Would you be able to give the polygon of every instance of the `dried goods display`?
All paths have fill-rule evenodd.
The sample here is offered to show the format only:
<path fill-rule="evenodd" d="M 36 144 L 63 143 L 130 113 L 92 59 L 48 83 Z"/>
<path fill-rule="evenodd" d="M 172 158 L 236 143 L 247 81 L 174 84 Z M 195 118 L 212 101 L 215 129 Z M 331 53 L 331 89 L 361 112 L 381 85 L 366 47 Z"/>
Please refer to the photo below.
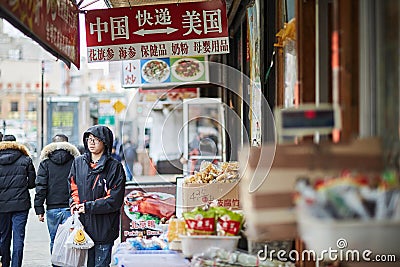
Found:
<path fill-rule="evenodd" d="M 200 168 L 200 171 L 196 173 L 185 178 L 184 184 L 197 184 L 210 183 L 229 183 L 238 181 L 239 177 L 239 163 L 235 161 L 233 162 L 223 162 L 216 165 L 210 162 L 203 161 Z"/>

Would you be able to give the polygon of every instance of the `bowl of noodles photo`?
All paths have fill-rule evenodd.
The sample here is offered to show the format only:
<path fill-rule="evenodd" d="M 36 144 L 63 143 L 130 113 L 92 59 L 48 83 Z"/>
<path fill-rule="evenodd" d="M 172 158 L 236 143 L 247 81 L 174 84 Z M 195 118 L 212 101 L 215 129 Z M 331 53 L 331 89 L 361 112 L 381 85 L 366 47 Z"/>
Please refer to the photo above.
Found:
<path fill-rule="evenodd" d="M 184 81 L 193 81 L 197 80 L 203 76 L 205 70 L 204 69 L 204 63 L 196 59 L 192 58 L 183 58 L 174 62 L 172 66 L 172 74 L 176 79 Z"/>
<path fill-rule="evenodd" d="M 149 83 L 161 83 L 166 81 L 169 77 L 170 73 L 170 69 L 168 65 L 165 61 L 157 59 L 153 59 L 148 61 L 142 66 L 142 76 L 145 81 Z"/>

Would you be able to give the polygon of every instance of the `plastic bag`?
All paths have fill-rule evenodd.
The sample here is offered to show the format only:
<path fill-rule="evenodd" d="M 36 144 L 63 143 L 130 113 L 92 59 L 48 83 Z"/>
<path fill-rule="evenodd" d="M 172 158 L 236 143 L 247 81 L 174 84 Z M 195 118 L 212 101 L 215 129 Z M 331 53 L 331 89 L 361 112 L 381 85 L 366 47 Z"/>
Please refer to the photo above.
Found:
<path fill-rule="evenodd" d="M 71 232 L 74 228 L 74 216 L 70 216 L 64 223 L 59 226 L 55 237 L 52 255 L 51 256 L 51 261 L 53 265 L 68 267 L 87 267 L 87 262 L 88 252 L 87 250 L 72 248 L 66 248 L 65 244 Z"/>
<path fill-rule="evenodd" d="M 70 233 L 65 243 L 66 248 L 86 249 L 84 250 L 89 249 L 94 246 L 94 242 L 93 241 L 88 234 L 84 231 L 84 227 L 83 226 L 79 220 L 79 215 L 77 214 L 73 214 L 74 220 L 74 224 L 73 228 L 75 228 Z"/>

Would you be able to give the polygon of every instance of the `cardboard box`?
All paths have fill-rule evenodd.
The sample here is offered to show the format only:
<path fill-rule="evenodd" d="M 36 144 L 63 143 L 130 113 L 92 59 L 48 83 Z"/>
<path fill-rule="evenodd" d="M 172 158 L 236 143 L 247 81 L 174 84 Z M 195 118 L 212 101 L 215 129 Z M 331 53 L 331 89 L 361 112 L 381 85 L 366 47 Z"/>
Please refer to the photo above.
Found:
<path fill-rule="evenodd" d="M 218 200 L 218 205 L 223 207 L 230 208 L 234 210 L 240 209 L 241 206 L 239 198 L 239 182 L 233 183 L 224 183 L 202 184 L 188 184 L 182 186 L 183 202 L 183 210 L 187 211 L 199 206 L 203 206 L 208 203 L 214 200 Z"/>

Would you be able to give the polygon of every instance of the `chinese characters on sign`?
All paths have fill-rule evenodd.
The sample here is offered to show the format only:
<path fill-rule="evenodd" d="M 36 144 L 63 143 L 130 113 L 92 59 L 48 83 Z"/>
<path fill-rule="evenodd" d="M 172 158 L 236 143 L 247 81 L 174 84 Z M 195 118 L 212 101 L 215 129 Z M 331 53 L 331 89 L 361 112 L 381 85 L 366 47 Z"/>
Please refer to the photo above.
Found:
<path fill-rule="evenodd" d="M 86 21 L 86 35 L 88 51 L 88 62 L 95 62 L 125 60 L 181 56 L 193 56 L 229 53 L 229 43 L 225 1 L 208 1 L 205 2 L 153 5 L 135 7 L 135 9 L 127 8 L 116 8 L 104 10 L 96 10 L 88 11 L 85 17 Z"/>
<path fill-rule="evenodd" d="M 183 187 L 183 207 L 190 207 L 201 206 L 216 200 L 218 206 L 228 208 L 235 209 L 239 209 L 241 205 L 239 195 L 239 191 L 238 186 L 233 184 L 227 183 L 223 183 L 219 184 L 214 184 L 198 185 L 194 184 Z"/>
<path fill-rule="evenodd" d="M 26 34 L 30 36 L 41 45 L 55 56 L 59 57 L 69 65 L 72 63 L 78 68 L 80 67 L 79 32 L 79 9 L 70 1 L 53 1 L 49 0 L 37 1 L 28 1 L 16 0 L 12 1 L 0 0 L 0 9 L 6 14 L 6 18 Z"/>
<path fill-rule="evenodd" d="M 160 236 L 164 231 L 160 224 L 164 220 L 170 219 L 175 213 L 175 201 L 176 186 L 166 183 L 162 185 L 148 185 L 142 184 L 140 188 L 135 186 L 129 185 L 125 188 L 124 204 L 121 211 L 121 241 L 123 242 L 130 237 L 142 237 L 145 239 L 150 239 L 155 236 Z"/>

